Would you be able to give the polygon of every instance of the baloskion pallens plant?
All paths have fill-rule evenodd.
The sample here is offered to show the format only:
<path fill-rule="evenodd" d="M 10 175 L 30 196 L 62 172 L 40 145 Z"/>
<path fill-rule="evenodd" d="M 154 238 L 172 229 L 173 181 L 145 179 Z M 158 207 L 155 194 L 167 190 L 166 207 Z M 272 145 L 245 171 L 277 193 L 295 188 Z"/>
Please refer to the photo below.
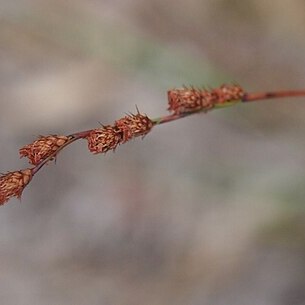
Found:
<path fill-rule="evenodd" d="M 33 166 L 25 169 L 9 172 L 0 176 L 0 205 L 2 205 L 12 197 L 20 198 L 24 189 L 30 182 L 36 173 L 47 163 L 55 159 L 60 151 L 67 146 L 80 139 L 86 139 L 89 151 L 95 154 L 108 152 L 110 150 L 115 150 L 119 145 L 123 144 L 132 139 L 140 136 L 143 137 L 149 133 L 153 127 L 161 124 L 170 122 L 197 113 L 205 113 L 211 110 L 231 106 L 241 102 L 243 103 L 273 98 L 305 96 L 305 91 L 284 91 L 257 93 L 247 93 L 237 84 L 232 85 L 223 85 L 218 88 L 212 89 L 199 89 L 192 87 L 185 87 L 168 91 L 168 109 L 172 114 L 153 119 L 150 119 L 146 114 L 140 113 L 138 109 L 136 113 L 127 115 L 115 121 L 113 125 L 107 125 L 97 128 L 81 132 L 77 132 L 67 136 L 63 135 L 53 135 L 41 136 L 32 143 L 24 146 L 19 151 L 21 157 L 26 157 Z"/>

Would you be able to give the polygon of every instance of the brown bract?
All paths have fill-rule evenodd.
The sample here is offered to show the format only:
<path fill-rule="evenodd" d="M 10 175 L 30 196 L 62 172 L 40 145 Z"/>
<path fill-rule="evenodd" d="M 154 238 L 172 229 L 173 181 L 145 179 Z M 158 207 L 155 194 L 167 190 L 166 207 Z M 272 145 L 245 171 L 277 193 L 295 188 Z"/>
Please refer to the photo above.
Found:
<path fill-rule="evenodd" d="M 53 153 L 61 146 L 66 143 L 69 139 L 70 138 L 66 136 L 51 135 L 47 136 L 40 136 L 37 140 L 30 144 L 26 145 L 19 150 L 20 156 L 22 157 L 26 157 L 28 158 L 30 163 L 34 165 L 36 165 L 47 158 Z"/>
<path fill-rule="evenodd" d="M 2 205 L 6 202 L 12 197 L 15 197 L 20 198 L 23 190 L 27 184 L 31 181 L 33 175 L 32 174 L 32 170 L 30 169 L 27 169 L 18 171 L 10 172 L 6 173 L 8 174 L 3 174 L 0 178 L 0 205 Z"/>
<path fill-rule="evenodd" d="M 174 112 L 174 114 L 190 113 L 191 112 L 202 111 L 206 112 L 214 108 L 216 104 L 221 104 L 232 101 L 236 100 L 240 100 L 244 95 L 244 91 L 240 86 L 236 85 L 222 85 L 221 87 L 214 89 L 209 90 L 203 89 L 197 89 L 193 87 L 189 88 L 185 87 L 180 89 L 175 89 L 168 91 L 168 103 L 169 105 L 168 110 Z"/>

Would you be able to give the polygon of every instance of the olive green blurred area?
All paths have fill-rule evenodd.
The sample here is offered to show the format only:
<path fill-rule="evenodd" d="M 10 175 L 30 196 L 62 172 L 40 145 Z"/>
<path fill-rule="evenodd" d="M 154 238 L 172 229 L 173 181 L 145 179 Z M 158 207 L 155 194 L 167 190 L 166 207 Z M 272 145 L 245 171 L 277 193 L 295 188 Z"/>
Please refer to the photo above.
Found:
<path fill-rule="evenodd" d="M 233 107 L 193 116 L 154 128 L 143 140 L 137 139 L 121 146 L 114 152 L 95 156 L 89 153 L 86 141 L 80 141 L 70 146 L 59 155 L 56 162 L 48 165 L 39 172 L 25 190 L 21 202 L 14 198 L 0 210 L 0 304 L 7 305 L 81 304 L 218 305 L 258 304 L 263 305 L 305 305 L 305 98 L 286 99 L 239 105 Z M 52 0 L 29 0 L 9 1 L 1 0 L 0 5 L 0 146 L 0 171 L 5 172 L 28 167 L 26 160 L 19 159 L 18 148 L 31 142 L 39 135 L 72 133 L 112 123 L 129 112 L 139 110 L 152 118 L 167 114 L 167 90 L 184 85 L 216 87 L 224 83 L 238 83 L 248 92 L 305 88 L 305 1 L 163 0 L 66 1 Z"/>

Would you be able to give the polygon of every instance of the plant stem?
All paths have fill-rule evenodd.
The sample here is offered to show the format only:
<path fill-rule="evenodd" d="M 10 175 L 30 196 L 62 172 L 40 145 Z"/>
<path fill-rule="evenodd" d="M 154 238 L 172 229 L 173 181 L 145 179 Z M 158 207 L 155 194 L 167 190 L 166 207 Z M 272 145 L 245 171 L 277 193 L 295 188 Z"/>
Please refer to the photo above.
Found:
<path fill-rule="evenodd" d="M 224 104 L 217 105 L 213 108 L 218 109 L 234 105 L 240 102 L 244 102 L 244 103 L 276 98 L 295 97 L 305 97 L 305 90 L 289 90 L 287 91 L 264 92 L 260 93 L 247 93 L 243 96 L 242 100 L 224 103 Z M 67 146 L 80 139 L 86 138 L 93 129 L 79 132 L 69 135 L 69 139 L 66 143 L 61 146 L 48 157 L 39 163 L 39 164 L 32 168 L 32 174 L 33 176 L 47 163 L 55 158 L 59 152 Z M 199 110 L 189 112 L 178 114 L 173 114 L 159 117 L 159 118 L 152 119 L 153 125 L 158 125 L 171 122 L 194 114 L 201 113 L 205 111 Z"/>
<path fill-rule="evenodd" d="M 305 95 L 305 91 L 303 90 L 290 90 L 286 91 L 278 91 L 272 92 L 252 93 L 246 93 L 243 98 L 242 101 L 243 102 L 249 102 L 258 101 L 275 98 L 295 97 L 304 97 Z"/>

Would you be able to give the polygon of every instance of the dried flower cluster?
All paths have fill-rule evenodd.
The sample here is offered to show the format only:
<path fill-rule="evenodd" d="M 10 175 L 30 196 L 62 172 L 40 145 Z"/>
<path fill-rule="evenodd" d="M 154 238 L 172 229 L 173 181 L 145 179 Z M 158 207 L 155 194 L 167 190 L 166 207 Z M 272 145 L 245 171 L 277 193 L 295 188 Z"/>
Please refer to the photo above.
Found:
<path fill-rule="evenodd" d="M 53 153 L 57 151 L 59 147 L 66 143 L 69 139 L 70 138 L 66 136 L 51 135 L 47 136 L 40 136 L 37 140 L 30 144 L 26 145 L 19 150 L 19 152 L 21 157 L 26 157 L 28 158 L 30 163 L 34 165 L 36 165 L 48 157 Z"/>
<path fill-rule="evenodd" d="M 0 180 L 0 205 L 2 205 L 6 202 L 12 197 L 17 196 L 15 197 L 20 198 L 23 190 L 27 184 L 31 181 L 33 175 L 32 174 L 32 170 L 30 169 L 26 169 L 24 170 L 16 171 L 1 175 Z"/>
<path fill-rule="evenodd" d="M 101 128 L 96 129 L 92 130 L 88 136 L 87 137 L 88 144 L 88 148 L 91 152 L 95 154 L 100 153 L 105 153 L 110 150 L 115 150 L 118 145 L 119 145 L 121 141 L 121 137 L 113 126 L 108 125 Z"/>
<path fill-rule="evenodd" d="M 238 101 L 246 102 L 272 98 L 299 96 L 305 96 L 305 91 L 292 91 L 270 92 L 246 94 L 240 86 L 236 85 L 223 85 L 218 88 L 210 90 L 202 90 L 185 87 L 181 89 L 176 89 L 168 91 L 168 101 L 169 105 L 168 109 L 172 114 L 151 120 L 146 115 L 139 113 L 127 115 L 119 120 L 115 121 L 113 125 L 107 125 L 100 128 L 75 133 L 69 136 L 55 135 L 41 136 L 31 144 L 26 145 L 20 149 L 20 156 L 28 158 L 29 162 L 33 167 L 0 175 L 0 205 L 2 205 L 12 197 L 20 198 L 23 191 L 33 177 L 43 166 L 56 157 L 60 150 L 77 140 L 82 139 L 86 139 L 88 143 L 88 147 L 89 151 L 95 154 L 100 153 L 105 153 L 110 150 L 115 150 L 117 146 L 139 136 L 143 137 L 150 132 L 153 126 L 158 125 L 172 121 L 200 111 L 206 112 L 212 109 L 233 104 Z"/>
<path fill-rule="evenodd" d="M 129 115 L 117 120 L 113 126 L 108 125 L 101 128 L 96 129 L 92 130 L 86 138 L 88 142 L 88 147 L 91 152 L 95 154 L 100 153 L 105 153 L 110 150 L 115 150 L 118 145 L 126 142 L 135 137 L 140 136 L 145 136 L 151 130 L 153 126 L 153 122 L 145 115 L 138 113 Z"/>
<path fill-rule="evenodd" d="M 242 88 L 238 85 L 222 85 L 221 87 L 214 89 L 210 90 L 202 89 L 204 90 L 197 89 L 193 87 L 189 88 L 185 87 L 180 89 L 175 89 L 168 91 L 168 101 L 169 105 L 168 110 L 173 112 L 175 114 L 180 114 L 198 111 L 202 111 L 206 112 L 212 109 L 217 105 L 221 105 L 229 102 L 241 100 L 245 93 Z"/>
<path fill-rule="evenodd" d="M 145 136 L 152 128 L 154 124 L 152 120 L 138 111 L 137 113 L 128 115 L 116 121 L 113 125 L 109 125 L 87 131 L 74 134 L 69 136 L 55 135 L 41 136 L 31 144 L 26 145 L 19 150 L 20 156 L 28 158 L 30 164 L 35 165 L 31 169 L 9 172 L 0 176 L 0 205 L 2 205 L 12 197 L 20 198 L 23 190 L 30 181 L 34 175 L 42 166 L 56 157 L 58 152 L 65 146 L 78 139 L 85 138 L 88 142 L 88 147 L 91 152 L 95 154 L 100 153 L 104 153 L 110 150 L 114 150 L 119 145 L 139 136 Z"/>

